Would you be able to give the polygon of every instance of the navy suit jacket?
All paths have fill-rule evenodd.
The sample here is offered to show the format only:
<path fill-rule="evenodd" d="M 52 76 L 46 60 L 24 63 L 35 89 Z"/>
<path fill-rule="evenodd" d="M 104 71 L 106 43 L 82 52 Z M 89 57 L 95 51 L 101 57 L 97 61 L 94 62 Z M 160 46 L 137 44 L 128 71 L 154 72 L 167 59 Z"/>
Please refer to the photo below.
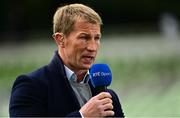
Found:
<path fill-rule="evenodd" d="M 63 63 L 61 59 L 58 55 L 57 50 L 51 62 L 47 65 L 29 74 L 20 76 L 16 79 L 12 88 L 12 91 L 10 100 L 9 109 L 10 117 L 17 117 L 21 116 L 26 117 L 34 117 L 32 116 L 41 117 L 48 117 L 46 116 L 53 117 L 79 117 L 81 116 L 79 112 L 80 108 L 80 106 L 76 96 L 71 86 L 70 85 L 66 76 L 64 67 Z M 112 90 L 108 89 L 107 91 L 112 95 L 113 105 L 114 107 L 115 117 L 124 117 L 123 111 L 122 110 L 121 105 L 117 96 Z M 96 89 L 93 88 L 90 82 L 89 82 L 92 92 L 93 95 L 96 95 L 97 93 Z"/>

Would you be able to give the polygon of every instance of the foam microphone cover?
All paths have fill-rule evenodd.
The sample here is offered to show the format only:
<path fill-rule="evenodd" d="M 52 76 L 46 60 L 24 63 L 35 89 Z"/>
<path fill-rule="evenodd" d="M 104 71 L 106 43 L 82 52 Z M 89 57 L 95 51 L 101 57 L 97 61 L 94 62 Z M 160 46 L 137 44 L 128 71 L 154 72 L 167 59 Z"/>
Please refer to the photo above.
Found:
<path fill-rule="evenodd" d="M 99 92 L 105 91 L 106 87 L 110 85 L 112 80 L 112 74 L 110 69 L 108 65 L 106 64 L 93 64 L 91 67 L 89 73 L 90 71 L 90 77 L 91 75 L 90 79 L 92 84 L 94 88 L 98 88 L 99 90 Z"/>

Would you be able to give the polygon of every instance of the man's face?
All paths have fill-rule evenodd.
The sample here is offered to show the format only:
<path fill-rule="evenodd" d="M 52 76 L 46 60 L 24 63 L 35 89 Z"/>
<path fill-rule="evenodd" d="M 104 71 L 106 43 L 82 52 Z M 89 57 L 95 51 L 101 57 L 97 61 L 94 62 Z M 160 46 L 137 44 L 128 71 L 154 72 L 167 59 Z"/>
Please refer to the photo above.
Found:
<path fill-rule="evenodd" d="M 66 66 L 67 66 L 75 72 L 81 70 L 88 70 L 95 60 L 97 53 L 98 50 L 100 46 L 100 39 L 101 35 L 100 30 L 100 26 L 97 24 L 87 23 L 89 22 L 82 20 L 78 20 L 74 25 L 73 31 L 67 36 L 65 37 L 64 42 L 63 55 L 61 55 Z"/>

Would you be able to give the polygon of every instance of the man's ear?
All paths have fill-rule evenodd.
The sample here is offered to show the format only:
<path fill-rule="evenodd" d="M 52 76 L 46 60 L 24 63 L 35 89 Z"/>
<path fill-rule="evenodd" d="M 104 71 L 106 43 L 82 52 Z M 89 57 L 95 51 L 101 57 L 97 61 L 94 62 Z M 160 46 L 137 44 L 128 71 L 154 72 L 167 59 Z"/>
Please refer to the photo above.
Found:
<path fill-rule="evenodd" d="M 57 33 L 53 34 L 53 37 L 55 41 L 58 46 L 64 47 L 64 37 L 63 33 Z"/>

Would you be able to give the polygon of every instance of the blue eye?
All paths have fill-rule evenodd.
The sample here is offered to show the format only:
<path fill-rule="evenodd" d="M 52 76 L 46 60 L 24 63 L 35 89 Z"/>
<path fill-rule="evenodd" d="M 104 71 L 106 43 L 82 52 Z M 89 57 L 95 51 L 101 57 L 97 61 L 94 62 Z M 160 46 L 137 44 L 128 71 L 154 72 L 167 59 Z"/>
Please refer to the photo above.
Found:
<path fill-rule="evenodd" d="M 100 40 L 100 37 L 95 37 L 95 40 Z"/>
<path fill-rule="evenodd" d="M 81 36 L 80 39 L 84 40 L 88 40 L 90 38 L 87 36 Z"/>
<path fill-rule="evenodd" d="M 85 36 L 83 36 L 79 38 L 85 39 L 88 37 Z"/>

